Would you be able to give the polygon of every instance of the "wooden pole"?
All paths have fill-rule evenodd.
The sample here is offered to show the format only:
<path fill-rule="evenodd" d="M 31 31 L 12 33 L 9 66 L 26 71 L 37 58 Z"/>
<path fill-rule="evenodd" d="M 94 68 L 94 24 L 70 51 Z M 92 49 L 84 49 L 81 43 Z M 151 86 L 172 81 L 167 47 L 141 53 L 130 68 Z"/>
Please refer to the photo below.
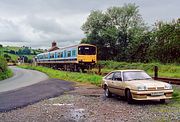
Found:
<path fill-rule="evenodd" d="M 154 78 L 157 79 L 158 77 L 158 66 L 154 66 Z"/>

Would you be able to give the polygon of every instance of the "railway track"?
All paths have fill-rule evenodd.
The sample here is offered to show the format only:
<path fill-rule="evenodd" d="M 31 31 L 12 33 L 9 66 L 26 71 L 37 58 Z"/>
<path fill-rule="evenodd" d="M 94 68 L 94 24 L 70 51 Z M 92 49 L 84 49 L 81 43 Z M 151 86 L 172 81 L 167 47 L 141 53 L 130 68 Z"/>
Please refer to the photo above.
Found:
<path fill-rule="evenodd" d="M 152 77 L 156 80 L 158 80 L 166 82 L 171 84 L 175 84 L 180 85 L 180 79 L 178 78 L 169 78 L 157 77 L 158 78 Z"/>

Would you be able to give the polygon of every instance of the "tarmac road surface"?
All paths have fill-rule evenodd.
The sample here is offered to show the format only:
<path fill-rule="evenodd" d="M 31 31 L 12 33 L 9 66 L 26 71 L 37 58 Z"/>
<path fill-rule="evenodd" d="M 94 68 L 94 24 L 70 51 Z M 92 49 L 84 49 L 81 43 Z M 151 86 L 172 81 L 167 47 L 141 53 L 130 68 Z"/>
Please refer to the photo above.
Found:
<path fill-rule="evenodd" d="M 58 96 L 62 94 L 66 91 L 73 90 L 73 84 L 72 82 L 64 81 L 56 79 L 48 79 L 48 77 L 44 74 L 40 72 L 31 70 L 27 70 L 15 67 L 11 67 L 11 68 L 15 74 L 12 78 L 2 81 L 0 81 L 0 112 L 5 112 L 10 110 L 19 108 L 38 102 L 42 100 Z"/>
<path fill-rule="evenodd" d="M 49 77 L 45 74 L 38 71 L 33 70 L 29 70 L 15 67 L 16 66 L 12 66 L 9 68 L 13 71 L 14 75 L 14 76 L 5 80 L 1 81 L 0 82 L 0 93 L 3 92 L 13 90 L 27 86 L 37 83 L 41 81 L 49 79 L 47 78 Z"/>

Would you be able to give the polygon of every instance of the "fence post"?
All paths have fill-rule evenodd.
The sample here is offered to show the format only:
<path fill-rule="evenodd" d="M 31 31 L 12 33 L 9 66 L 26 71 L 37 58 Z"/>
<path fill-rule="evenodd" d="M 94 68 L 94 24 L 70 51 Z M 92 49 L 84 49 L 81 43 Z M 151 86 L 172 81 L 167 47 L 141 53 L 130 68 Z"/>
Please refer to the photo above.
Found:
<path fill-rule="evenodd" d="M 154 66 L 154 78 L 157 79 L 158 77 L 158 66 Z"/>
<path fill-rule="evenodd" d="M 98 73 L 100 76 L 101 72 L 101 65 L 99 63 L 98 68 Z"/>

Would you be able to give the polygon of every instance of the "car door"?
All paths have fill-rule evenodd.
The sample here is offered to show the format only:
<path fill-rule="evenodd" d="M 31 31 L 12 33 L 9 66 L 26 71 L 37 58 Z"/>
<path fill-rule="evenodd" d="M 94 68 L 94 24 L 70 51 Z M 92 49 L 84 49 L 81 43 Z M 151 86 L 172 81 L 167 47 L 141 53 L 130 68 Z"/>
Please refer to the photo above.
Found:
<path fill-rule="evenodd" d="M 114 89 L 112 87 L 114 81 L 113 80 L 114 72 L 110 73 L 107 77 L 106 75 L 105 81 L 108 85 L 109 91 L 112 93 L 114 93 Z"/>
<path fill-rule="evenodd" d="M 113 91 L 115 94 L 123 96 L 124 94 L 124 82 L 122 80 L 122 74 L 119 70 L 118 72 L 115 72 L 113 76 L 113 84 L 112 82 Z"/>

